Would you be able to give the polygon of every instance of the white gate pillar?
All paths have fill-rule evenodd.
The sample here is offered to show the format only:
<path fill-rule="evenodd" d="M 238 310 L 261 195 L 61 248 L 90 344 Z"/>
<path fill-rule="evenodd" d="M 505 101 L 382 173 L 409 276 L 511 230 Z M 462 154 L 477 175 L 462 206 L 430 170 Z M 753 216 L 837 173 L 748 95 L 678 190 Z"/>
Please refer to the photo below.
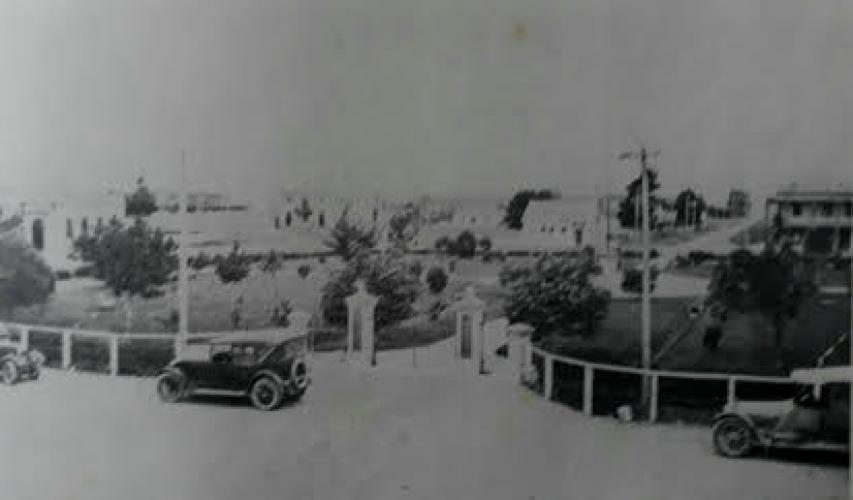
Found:
<path fill-rule="evenodd" d="M 531 351 L 530 336 L 534 329 L 530 325 L 523 323 L 518 323 L 510 326 L 508 330 L 509 339 L 508 346 L 508 355 L 512 368 L 512 375 L 514 379 L 520 382 L 524 382 L 524 378 L 530 369 L 530 359 Z"/>
<path fill-rule="evenodd" d="M 348 358 L 358 351 L 368 364 L 375 364 L 374 313 L 379 298 L 369 293 L 363 280 L 358 280 L 354 283 L 357 291 L 346 299 L 348 311 L 347 332 L 347 345 L 346 352 Z"/>
<path fill-rule="evenodd" d="M 456 352 L 458 357 L 464 360 L 469 359 L 474 361 L 473 366 L 479 372 L 484 371 L 485 358 L 483 332 L 483 319 L 485 303 L 477 297 L 473 286 L 466 287 L 465 296 L 456 304 Z"/>

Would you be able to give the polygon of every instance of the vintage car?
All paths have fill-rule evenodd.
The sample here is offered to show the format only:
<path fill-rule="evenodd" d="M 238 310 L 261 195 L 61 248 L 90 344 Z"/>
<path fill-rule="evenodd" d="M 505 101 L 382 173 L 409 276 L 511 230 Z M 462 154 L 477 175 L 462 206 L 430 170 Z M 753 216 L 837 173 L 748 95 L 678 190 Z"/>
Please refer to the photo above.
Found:
<path fill-rule="evenodd" d="M 4 385 L 12 385 L 23 380 L 36 380 L 40 377 L 41 367 L 44 363 L 45 359 L 44 355 L 39 351 L 30 349 L 22 350 L 15 344 L 4 343 L 0 345 L 0 382 Z"/>
<path fill-rule="evenodd" d="M 799 387 L 798 394 L 792 399 L 780 401 L 739 401 L 725 407 L 722 413 L 716 417 L 712 432 L 714 449 L 718 454 L 728 457 L 739 457 L 746 456 L 757 448 L 787 448 L 825 450 L 849 453 L 850 409 L 850 383 L 853 378 L 853 369 L 849 366 L 794 370 L 791 375 L 792 382 Z"/>
<path fill-rule="evenodd" d="M 303 396 L 310 381 L 305 354 L 306 348 L 305 337 L 271 332 L 235 333 L 213 339 L 195 360 L 190 356 L 172 361 L 158 377 L 156 387 L 160 399 L 165 402 L 175 402 L 196 394 L 202 394 L 247 397 L 255 407 L 261 410 L 274 410 L 288 402 L 294 402 Z"/>

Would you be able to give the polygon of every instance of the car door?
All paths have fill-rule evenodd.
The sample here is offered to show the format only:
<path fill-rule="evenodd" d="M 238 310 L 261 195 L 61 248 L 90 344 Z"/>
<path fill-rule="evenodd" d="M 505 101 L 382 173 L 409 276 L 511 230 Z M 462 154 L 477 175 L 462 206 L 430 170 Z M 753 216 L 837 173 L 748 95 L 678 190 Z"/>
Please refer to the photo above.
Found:
<path fill-rule="evenodd" d="M 850 425 L 850 389 L 849 384 L 843 383 L 833 383 L 828 385 L 824 388 L 826 401 L 823 423 L 823 433 L 825 439 L 833 441 L 845 441 L 849 440 Z"/>
<path fill-rule="evenodd" d="M 222 365 L 220 368 L 219 378 L 222 388 L 227 390 L 240 391 L 247 389 L 248 379 L 254 364 L 255 356 L 247 351 L 250 349 L 255 350 L 256 346 L 236 344 L 232 346 L 230 359 L 228 363 Z"/>

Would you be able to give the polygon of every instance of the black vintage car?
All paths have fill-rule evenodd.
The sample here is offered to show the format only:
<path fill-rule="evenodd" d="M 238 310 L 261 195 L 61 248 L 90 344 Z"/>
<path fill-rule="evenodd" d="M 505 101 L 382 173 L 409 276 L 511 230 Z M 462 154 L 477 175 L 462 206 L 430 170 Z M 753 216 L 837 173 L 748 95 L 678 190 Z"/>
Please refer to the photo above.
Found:
<path fill-rule="evenodd" d="M 309 383 L 308 368 L 305 357 L 306 345 L 304 336 L 297 337 L 265 332 L 261 333 L 234 333 L 212 340 L 200 359 L 175 359 L 157 378 L 157 393 L 163 402 L 175 402 L 196 394 L 206 394 L 242 397 L 248 397 L 253 406 L 261 410 L 274 410 L 288 402 L 294 402 L 303 396 Z"/>
<path fill-rule="evenodd" d="M 12 385 L 23 380 L 35 380 L 39 378 L 41 370 L 41 366 L 44 364 L 45 358 L 43 354 L 36 350 L 27 349 L 23 350 L 13 344 L 4 344 L 0 345 L 0 384 L 7 385 Z"/>

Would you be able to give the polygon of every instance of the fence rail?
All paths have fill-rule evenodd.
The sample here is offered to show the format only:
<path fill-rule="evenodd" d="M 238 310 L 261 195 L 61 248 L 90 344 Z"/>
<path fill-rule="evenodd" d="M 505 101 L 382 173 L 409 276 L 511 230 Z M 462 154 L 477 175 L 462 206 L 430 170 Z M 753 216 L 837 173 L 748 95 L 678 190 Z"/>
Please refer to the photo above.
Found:
<path fill-rule="evenodd" d="M 82 371 L 92 371 L 120 375 L 120 360 L 124 359 L 127 368 L 126 373 L 130 370 L 130 374 L 152 374 L 167 364 L 185 346 L 201 342 L 232 333 L 228 331 L 216 332 L 196 332 L 181 336 L 176 333 L 120 333 L 51 326 L 35 325 L 7 322 L 0 322 L 0 346 L 13 346 L 19 349 L 37 348 L 45 354 L 47 366 L 67 370 L 79 365 Z M 133 352 L 128 354 L 130 343 L 141 341 L 170 343 L 169 349 L 147 349 L 153 352 Z M 280 329 L 252 330 L 252 333 L 280 332 Z M 74 362 L 81 356 L 87 358 L 81 362 Z M 100 346 L 92 341 L 102 341 Z M 186 343 L 179 343 L 183 339 Z"/>
<path fill-rule="evenodd" d="M 530 351 L 530 361 L 534 357 L 541 359 L 541 389 L 546 399 L 551 399 L 555 393 L 555 367 L 557 363 L 582 369 L 581 410 L 588 416 L 592 415 L 595 396 L 596 373 L 604 373 L 636 376 L 641 380 L 645 377 L 649 382 L 649 396 L 648 419 L 653 422 L 658 419 L 660 404 L 660 379 L 669 379 L 726 383 L 726 402 L 730 404 L 736 402 L 738 383 L 770 384 L 791 386 L 790 378 L 742 374 L 728 374 L 708 372 L 686 372 L 680 371 L 647 369 L 587 361 L 567 356 L 554 354 L 532 345 Z"/>

